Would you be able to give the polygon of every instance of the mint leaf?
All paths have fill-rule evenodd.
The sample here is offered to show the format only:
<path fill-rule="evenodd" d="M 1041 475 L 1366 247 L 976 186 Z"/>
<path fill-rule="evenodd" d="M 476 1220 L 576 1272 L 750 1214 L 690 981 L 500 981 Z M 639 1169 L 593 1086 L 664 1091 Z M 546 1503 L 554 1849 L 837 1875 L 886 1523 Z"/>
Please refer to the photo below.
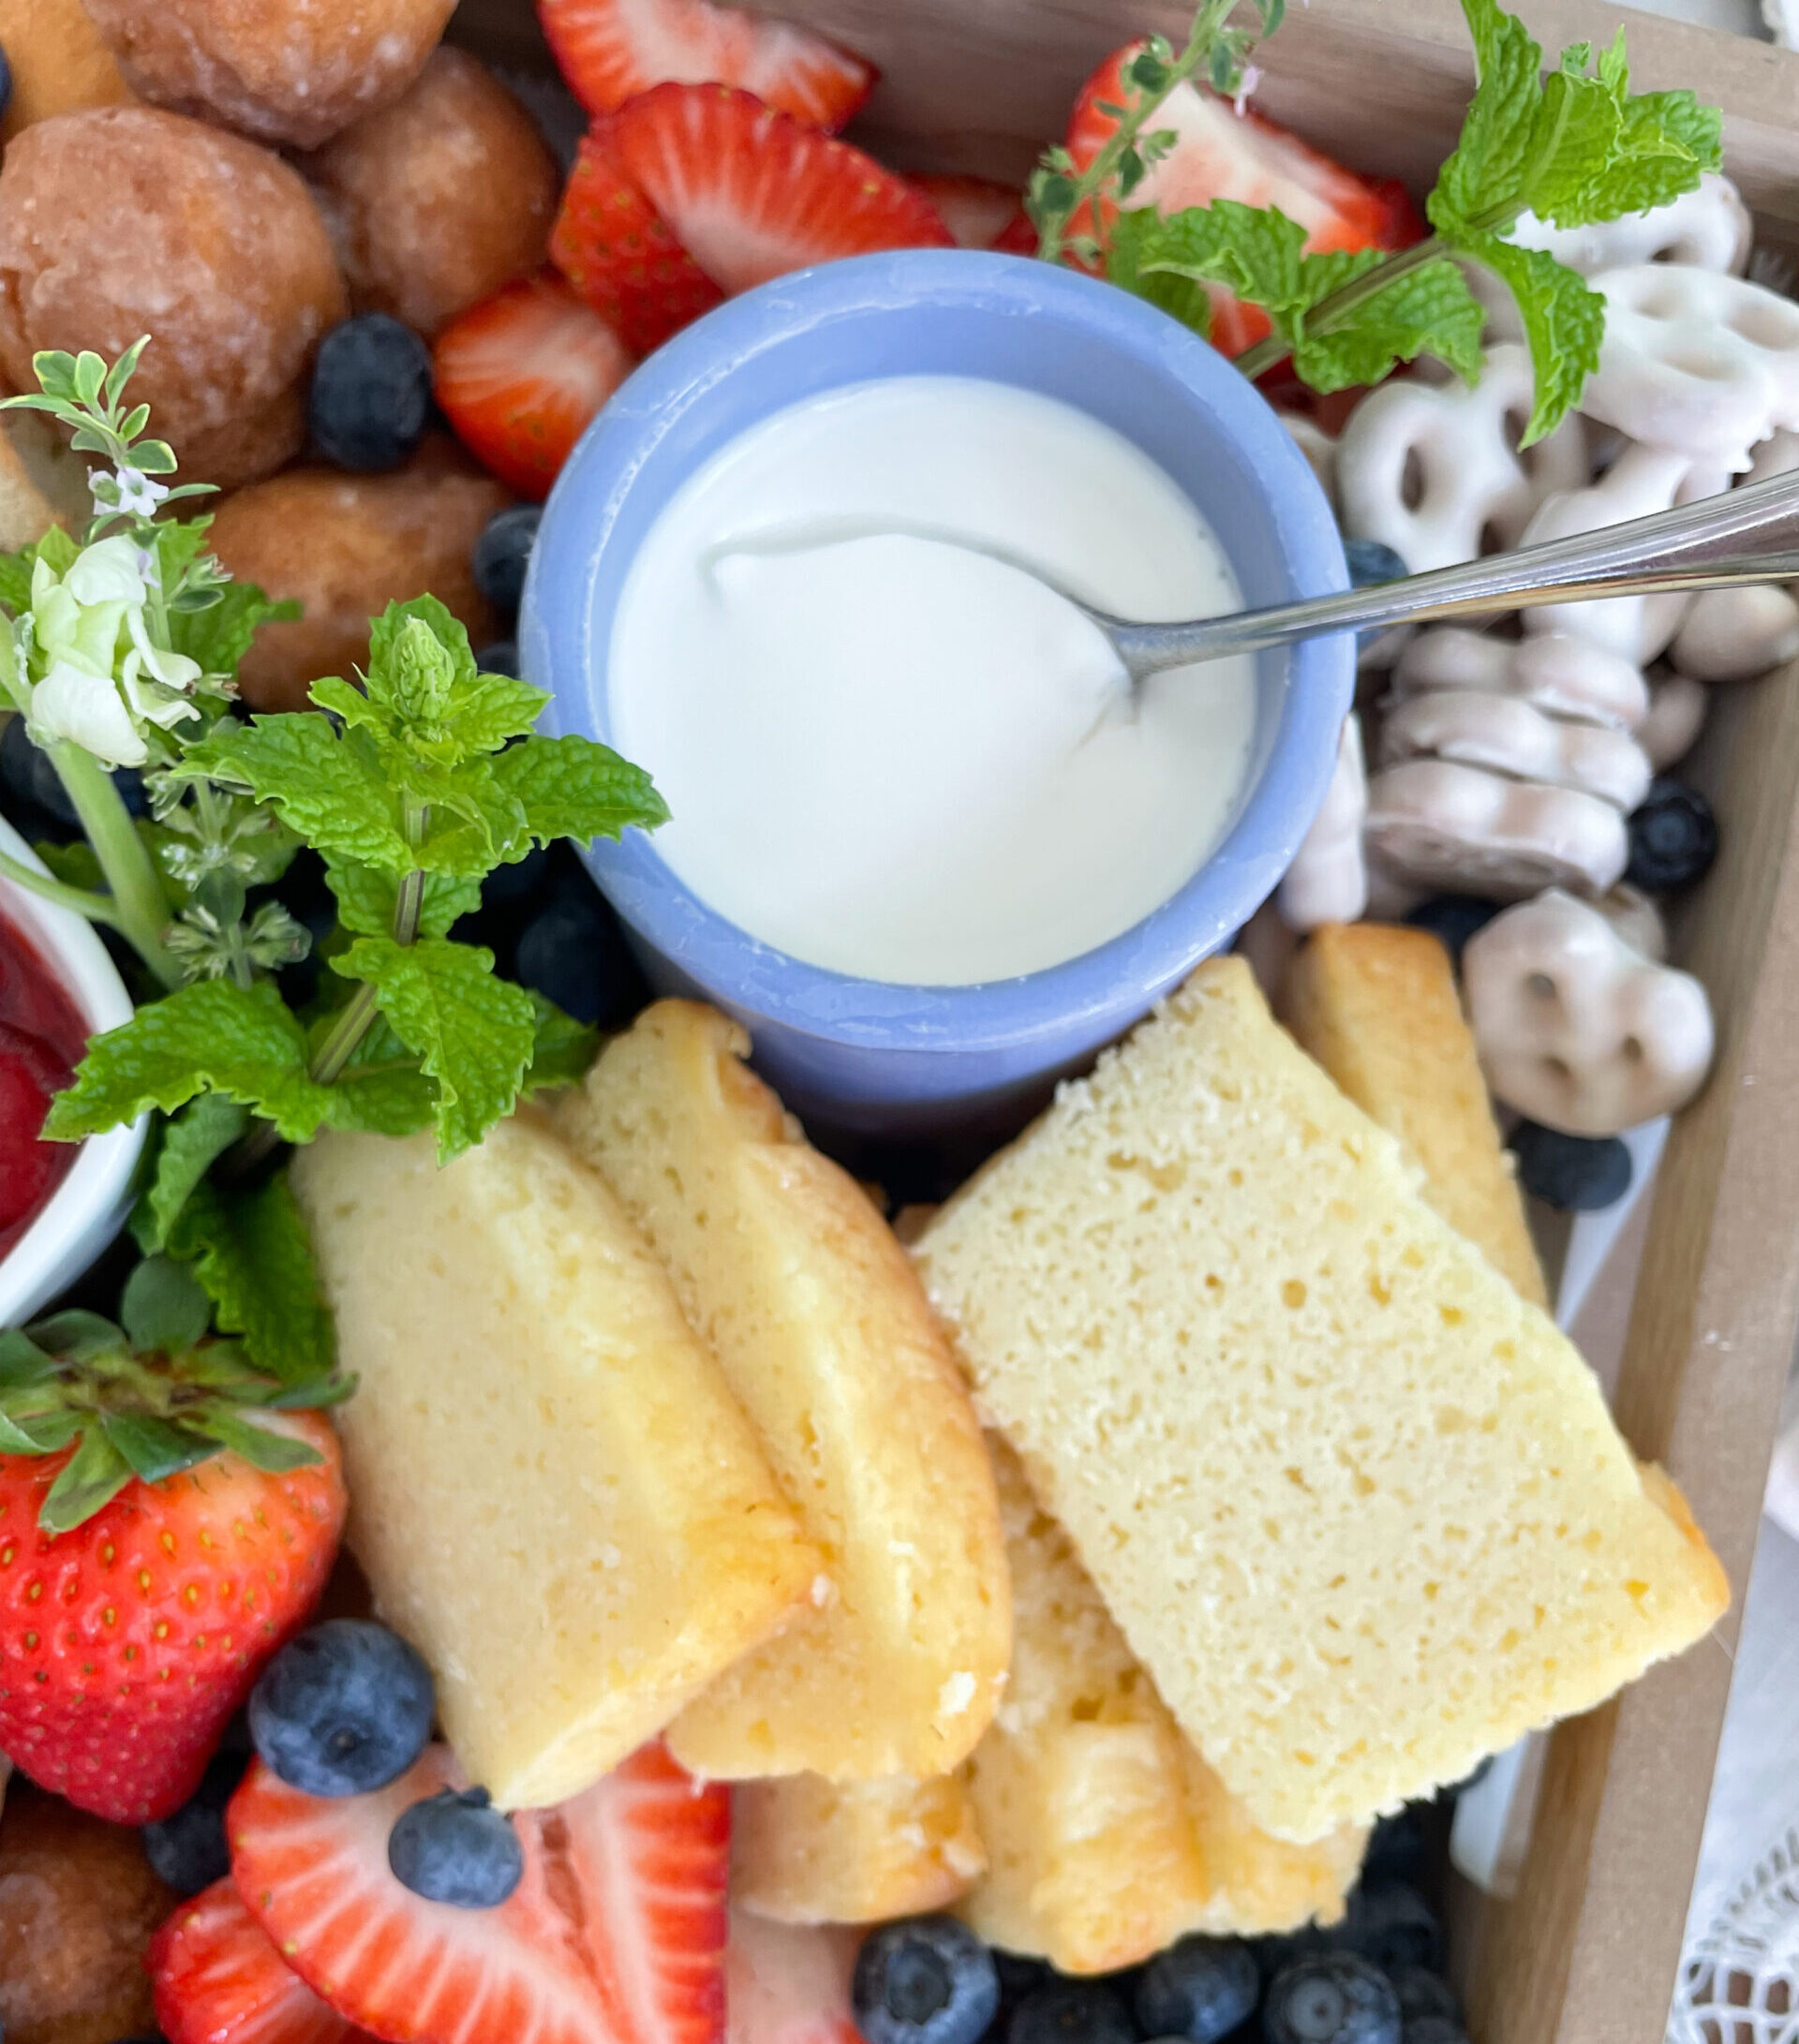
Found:
<path fill-rule="evenodd" d="M 394 874 L 354 864 L 337 864 L 327 868 L 326 881 L 338 903 L 339 918 L 345 928 L 356 934 L 385 936 L 393 933 L 400 879 Z M 443 936 L 461 916 L 475 912 L 481 905 L 480 880 L 428 872 L 424 877 L 418 929 L 425 936 Z"/>
<path fill-rule="evenodd" d="M 530 734 L 550 696 L 547 692 L 517 679 L 483 671 L 454 691 L 451 715 L 453 734 L 467 752 L 497 753 L 510 739 Z"/>
<path fill-rule="evenodd" d="M 396 649 L 409 624 L 423 624 L 448 656 L 447 678 L 451 682 L 470 680 L 479 673 L 466 629 L 440 600 L 427 594 L 404 601 L 391 601 L 384 612 L 371 623 L 366 680 L 370 700 L 408 715 L 396 698 Z"/>
<path fill-rule="evenodd" d="M 1491 234 L 1466 239 L 1467 252 L 1494 271 L 1511 289 L 1524 325 L 1535 374 L 1535 407 L 1519 446 L 1524 449 L 1548 435 L 1578 403 L 1586 379 L 1598 366 L 1605 322 L 1605 300 L 1582 278 L 1545 252 L 1524 249 Z"/>
<path fill-rule="evenodd" d="M 175 1354 L 197 1345 L 210 1330 L 209 1298 L 191 1273 L 164 1254 L 150 1255 L 133 1267 L 122 1291 L 120 1317 L 134 1352 Z"/>
<path fill-rule="evenodd" d="M 1485 316 L 1460 266 L 1446 258 L 1404 274 L 1360 304 L 1342 322 L 1320 322 L 1316 332 L 1308 318 L 1293 350 L 1296 371 L 1312 389 L 1323 393 L 1378 383 L 1397 366 L 1429 353 L 1472 384 L 1478 380 L 1483 362 L 1482 340 Z M 1371 269 L 1382 259 L 1366 251 L 1306 257 L 1305 277 L 1319 300 L 1337 288 L 1334 275 L 1346 282 Z"/>
<path fill-rule="evenodd" d="M 1167 251 L 1166 220 L 1151 207 L 1121 210 L 1112 225 L 1105 252 L 1108 280 L 1156 305 L 1202 337 L 1210 337 L 1212 304 L 1210 293 L 1196 276 L 1167 267 L 1144 268 L 1143 257 L 1153 258 Z"/>
<path fill-rule="evenodd" d="M 531 843 L 524 805 L 498 780 L 496 771 L 501 761 L 476 756 L 451 766 L 407 756 L 395 746 L 386 753 L 393 772 L 412 797 L 429 808 L 431 820 L 424 841 L 412 853 L 417 865 L 428 871 L 466 878 L 483 878 L 498 865 L 522 859 Z M 501 756 L 501 760 L 530 752 L 540 741 L 533 741 Z"/>
<path fill-rule="evenodd" d="M 544 1088 L 578 1084 L 586 1075 L 598 1051 L 601 1034 L 596 1028 L 579 1022 L 534 990 L 529 994 L 536 1011 L 535 1038 L 531 1060 L 521 1089 L 526 1096 Z"/>
<path fill-rule="evenodd" d="M 274 601 L 254 583 L 230 581 L 221 586 L 216 600 L 200 609 L 172 608 L 168 618 L 172 650 L 195 660 L 205 674 L 233 675 L 263 624 L 299 619 L 302 606 L 294 600 Z"/>
<path fill-rule="evenodd" d="M 399 1038 L 418 1054 L 424 1073 L 437 1083 L 438 1152 L 441 1163 L 479 1140 L 484 1131 L 512 1109 L 533 1052 L 537 1015 L 527 992 L 494 976 L 490 951 L 430 937 L 404 948 L 386 937 L 363 936 L 333 965 L 335 971 L 373 986 L 382 1013 Z"/>
<path fill-rule="evenodd" d="M 170 1233 L 186 1203 L 214 1163 L 245 1131 L 249 1117 L 245 1107 L 221 1093 L 202 1093 L 161 1125 L 151 1178 L 133 1217 L 133 1235 L 145 1253 L 166 1248 Z"/>
<path fill-rule="evenodd" d="M 496 786 L 522 805 L 530 837 L 542 844 L 564 837 L 586 843 L 598 837 L 618 837 L 629 825 L 649 830 L 668 820 L 669 811 L 648 775 L 603 745 L 573 734 L 534 737 L 499 754 L 490 764 Z"/>
<path fill-rule="evenodd" d="M 1684 90 L 1640 95 L 1626 103 L 1621 127 L 1619 159 L 1602 191 L 1593 198 L 1593 220 L 1606 220 L 1650 211 L 1696 187 L 1703 172 L 1722 170 L 1722 111 Z"/>
<path fill-rule="evenodd" d="M 335 1349 L 331 1316 L 323 1299 L 305 1222 L 284 1172 L 249 1192 L 225 1192 L 209 1183 L 199 1188 L 176 1222 L 169 1252 L 188 1264 L 213 1303 L 216 1322 L 222 1332 L 239 1335 L 250 1358 L 261 1370 L 288 1385 L 330 1369 Z"/>
<path fill-rule="evenodd" d="M 423 1074 L 417 1055 L 396 1036 L 385 1019 L 378 1015 L 360 1044 L 352 1060 L 332 1088 L 339 1104 L 332 1125 L 395 1137 L 409 1135 L 433 1124 L 438 1096 L 433 1083 Z"/>
<path fill-rule="evenodd" d="M 1461 0 L 1475 47 L 1478 82 L 1455 150 L 1443 166 L 1426 208 L 1431 224 L 1446 236 L 1490 225 L 1482 216 L 1497 206 L 1504 223 L 1526 203 L 1521 196 L 1536 145 L 1537 121 L 1541 103 L 1542 52 L 1520 20 L 1503 11 L 1495 0 Z"/>
<path fill-rule="evenodd" d="M 402 871 L 413 863 L 402 824 L 399 792 L 383 769 L 379 748 L 367 733 L 352 728 L 336 733 L 325 717 L 312 712 L 254 717 L 247 725 L 222 724 L 185 753 L 184 765 L 230 785 L 241 786 L 275 808 L 285 823 L 326 855 Z"/>
<path fill-rule="evenodd" d="M 91 1040 L 72 1086 L 54 1097 L 43 1131 L 52 1139 L 69 1140 L 128 1122 L 154 1107 L 168 1115 L 206 1090 L 222 1093 L 266 1116 L 288 1141 L 306 1141 L 333 1113 L 332 1090 L 307 1076 L 305 1038 L 271 981 L 260 981 L 245 989 L 227 978 L 194 983 L 138 1010 L 129 1022 Z"/>
<path fill-rule="evenodd" d="M 31 544 L 18 551 L 0 553 L 0 606 L 16 617 L 29 609 L 32 570 L 37 555 L 37 545 Z"/>

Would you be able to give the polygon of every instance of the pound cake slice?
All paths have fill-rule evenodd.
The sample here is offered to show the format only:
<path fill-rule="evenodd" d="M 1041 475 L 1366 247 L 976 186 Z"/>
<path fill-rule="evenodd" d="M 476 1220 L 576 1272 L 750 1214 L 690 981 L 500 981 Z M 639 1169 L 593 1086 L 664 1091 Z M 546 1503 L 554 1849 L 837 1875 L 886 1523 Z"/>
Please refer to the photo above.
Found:
<path fill-rule="evenodd" d="M 988 1864 L 967 1787 L 959 1775 L 835 1784 L 804 1774 L 742 1784 L 734 1791 L 731 1891 L 736 1903 L 762 1917 L 791 1923 L 866 1923 L 943 1910 L 965 1893 Z"/>
<path fill-rule="evenodd" d="M 1114 1623 L 1062 1528 L 1038 1507 L 1018 1460 L 998 1438 L 990 1438 L 1014 1588 L 1015 1640 L 1012 1677 L 998 1716 L 965 1770 L 990 1869 L 957 1910 L 983 1938 L 1007 1950 L 1045 1957 L 1064 1974 L 1101 1974 L 1139 1963 L 1190 1931 L 1237 1934 L 1289 1930 L 1312 1919 L 1335 1920 L 1359 1870 L 1366 1831 L 1348 1826 L 1310 1847 L 1281 1843 L 1259 1831 L 1183 1736 Z"/>
<path fill-rule="evenodd" d="M 810 1771 L 833 1781 L 943 1774 L 965 1757 L 991 1719 L 1010 1654 L 1010 1599 L 991 1474 L 967 1390 L 906 1254 L 859 1186 L 806 1143 L 771 1091 L 744 1066 L 747 1038 L 715 1009 L 664 1000 L 607 1046 L 582 1089 L 560 1103 L 558 1128 L 578 1155 L 602 1171 L 667 1267 L 692 1325 L 710 1344 L 810 1538 L 825 1556 L 810 1609 L 717 1682 L 669 1728 L 670 1749 L 691 1772 L 728 1780 Z"/>
<path fill-rule="evenodd" d="M 989 1415 L 1022 1456 L 1033 1489 L 1067 1530 L 1111 1612 L 1177 1719 L 1257 1826 L 1301 1842 L 1455 1780 L 1528 1729 L 1597 1704 L 1653 1662 L 1700 1638 L 1728 1603 L 1727 1580 L 1702 1538 L 1651 1496 L 1578 1353 L 1420 1194 L 1418 1171 L 1273 1022 L 1245 964 L 1216 958 L 937 1216 L 915 1252 Z"/>
<path fill-rule="evenodd" d="M 1281 1015 L 1298 1041 L 1351 1101 L 1395 1136 L 1426 1174 L 1425 1197 L 1451 1226 L 1480 1249 L 1524 1299 L 1546 1308 L 1549 1296 L 1526 1223 L 1522 1194 L 1497 1129 L 1471 1033 L 1464 1017 L 1448 953 L 1436 938 L 1424 930 L 1367 923 L 1322 926 L 1299 952 L 1286 972 Z"/>
<path fill-rule="evenodd" d="M 342 1361 L 360 1385 L 335 1415 L 353 1503 L 348 1538 L 382 1615 L 421 1650 L 433 1669 L 443 1727 L 466 1770 L 503 1807 L 553 1805 L 584 1789 L 657 1731 L 725 1666 L 764 1641 L 805 1597 L 822 1564 L 781 1495 L 759 1444 L 656 1261 L 601 1178 L 580 1165 L 528 1109 L 439 1170 L 431 1139 L 328 1133 L 297 1155 L 292 1171 L 336 1317 Z"/>

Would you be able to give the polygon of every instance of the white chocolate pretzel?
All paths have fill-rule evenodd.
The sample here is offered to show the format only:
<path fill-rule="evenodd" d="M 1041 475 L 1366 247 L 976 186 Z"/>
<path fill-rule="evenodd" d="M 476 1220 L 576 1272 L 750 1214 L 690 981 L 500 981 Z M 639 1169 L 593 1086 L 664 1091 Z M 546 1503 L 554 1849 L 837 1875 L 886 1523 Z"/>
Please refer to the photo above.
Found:
<path fill-rule="evenodd" d="M 1706 687 L 1687 676 L 1665 673 L 1650 680 L 1650 710 L 1632 734 L 1658 774 L 1681 760 L 1697 741 L 1712 700 Z"/>
<path fill-rule="evenodd" d="M 1528 352 L 1516 346 L 1494 348 L 1478 386 L 1435 386 L 1413 380 L 1390 382 L 1370 394 L 1352 414 L 1338 443 L 1338 487 L 1345 530 L 1353 537 L 1379 541 L 1394 548 L 1415 574 L 1462 562 L 1517 544 L 1538 504 L 1551 493 L 1581 486 L 1589 477 L 1584 425 L 1572 413 L 1554 434 L 1521 456 L 1516 445 L 1533 405 L 1534 381 Z"/>
<path fill-rule="evenodd" d="M 1747 279 L 1674 264 L 1646 263 L 1602 273 L 1592 281 L 1608 304 L 1599 365 L 1585 386 L 1581 405 L 1590 415 L 1645 443 L 1738 473 L 1750 467 L 1753 448 L 1777 430 L 1799 430 L 1799 304 Z"/>
<path fill-rule="evenodd" d="M 1598 910 L 1554 889 L 1502 912 L 1469 940 L 1463 957 L 1464 990 L 1476 1044 L 1490 1085 L 1499 1101 L 1542 1124 L 1579 1135 L 1608 1136 L 1687 1103 L 1703 1083 L 1714 1052 L 1714 1028 L 1706 992 L 1697 980 L 1633 951 Z"/>
<path fill-rule="evenodd" d="M 1659 905 L 1655 898 L 1622 881 L 1592 903 L 1626 944 L 1645 957 L 1660 963 L 1667 959 L 1668 944 L 1665 920 Z"/>
<path fill-rule="evenodd" d="M 1366 841 L 1385 868 L 1419 884 L 1508 899 L 1526 897 L 1548 886 L 1569 885 L 1590 894 L 1601 894 L 1621 877 L 1629 852 L 1624 817 L 1613 805 L 1577 790 L 1516 781 L 1475 766 L 1435 759 L 1413 759 L 1381 769 L 1370 778 Z"/>
<path fill-rule="evenodd" d="M 1515 696 L 1550 714 L 1629 729 L 1640 723 L 1649 709 L 1644 675 L 1635 663 L 1594 642 L 1565 632 L 1549 632 L 1514 642 L 1459 627 L 1441 626 L 1419 632 L 1403 653 L 1392 675 L 1395 690 L 1403 696 L 1431 689 L 1465 689 Z"/>
<path fill-rule="evenodd" d="M 1360 718 L 1353 713 L 1346 718 L 1341 734 L 1336 767 L 1324 802 L 1278 891 L 1275 904 L 1284 922 L 1294 930 L 1308 931 L 1327 923 L 1352 922 L 1361 918 L 1367 908 L 1368 881 L 1362 845 L 1362 827 L 1367 808 L 1367 786 Z"/>
<path fill-rule="evenodd" d="M 1685 455 L 1628 443 L 1600 480 L 1586 487 L 1548 497 L 1535 512 L 1523 539 L 1526 545 L 1576 536 L 1725 492 L 1731 478 L 1723 469 L 1697 464 Z M 1693 600 L 1689 594 L 1606 599 L 1532 609 L 1524 615 L 1526 633 L 1571 632 L 1592 639 L 1642 666 L 1657 657 L 1674 635 Z"/>
<path fill-rule="evenodd" d="M 1338 442 L 1314 420 L 1302 414 L 1279 411 L 1276 416 L 1294 440 L 1316 477 L 1334 511 L 1338 505 L 1337 481 Z"/>
<path fill-rule="evenodd" d="M 1638 807 L 1648 791 L 1652 771 L 1644 753 L 1629 735 L 1617 729 L 1550 717 L 1520 697 L 1477 690 L 1443 689 L 1405 697 L 1394 704 L 1382 725 L 1378 760 L 1383 766 L 1417 757 L 1433 757 L 1483 768 L 1520 779 L 1575 789 L 1604 800 L 1627 814 Z"/>
<path fill-rule="evenodd" d="M 1756 678 L 1799 656 L 1799 604 L 1785 587 L 1754 585 L 1739 588 L 1706 591 L 1695 599 L 1670 649 L 1670 659 L 1678 673 L 1702 682 L 1721 683 Z"/>

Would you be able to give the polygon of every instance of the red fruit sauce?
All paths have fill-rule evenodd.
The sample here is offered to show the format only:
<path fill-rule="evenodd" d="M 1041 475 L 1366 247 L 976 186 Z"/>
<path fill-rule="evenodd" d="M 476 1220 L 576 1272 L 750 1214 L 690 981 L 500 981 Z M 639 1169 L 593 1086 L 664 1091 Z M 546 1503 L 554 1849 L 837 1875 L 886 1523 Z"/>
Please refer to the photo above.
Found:
<path fill-rule="evenodd" d="M 72 1164 L 77 1146 L 40 1140 L 39 1133 L 52 1093 L 67 1085 L 83 1050 L 88 1032 L 75 1006 L 26 938 L 0 914 L 0 1257 L 19 1239 Z"/>

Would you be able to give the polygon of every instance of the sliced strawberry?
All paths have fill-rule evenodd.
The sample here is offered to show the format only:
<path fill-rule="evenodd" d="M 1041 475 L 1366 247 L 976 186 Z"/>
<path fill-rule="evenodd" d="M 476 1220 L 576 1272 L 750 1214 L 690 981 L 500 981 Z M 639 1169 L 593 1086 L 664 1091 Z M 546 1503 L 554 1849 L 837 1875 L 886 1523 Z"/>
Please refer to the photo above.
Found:
<path fill-rule="evenodd" d="M 1163 102 L 1152 124 L 1177 136 L 1170 154 L 1151 167 L 1131 199 L 1133 206 L 1152 204 L 1166 214 L 1227 198 L 1254 207 L 1275 206 L 1307 230 L 1307 247 L 1317 251 L 1411 245 L 1422 233 L 1422 224 L 1400 186 L 1362 179 L 1250 109 L 1239 114 L 1229 102 L 1205 87 L 1182 82 Z M 1106 58 L 1084 88 L 1072 115 L 1066 143 L 1078 168 L 1088 166 L 1116 127 L 1116 115 L 1104 111 L 1129 96 L 1123 70 L 1142 46 L 1134 42 Z M 1238 354 L 1270 331 L 1266 316 L 1219 289 L 1213 290 L 1212 341 L 1226 354 Z M 1098 231 L 1102 240 L 1115 210 L 1108 200 L 1102 208 Z"/>
<path fill-rule="evenodd" d="M 866 100 L 875 81 L 872 67 L 805 27 L 701 0 L 538 0 L 543 30 L 567 84 L 590 113 L 609 112 L 644 91 L 662 82 L 715 82 L 740 87 L 805 124 L 829 131 L 841 127 Z"/>
<path fill-rule="evenodd" d="M 857 1932 L 839 1927 L 785 1925 L 769 1921 L 741 1909 L 732 1909 L 725 1970 L 728 2008 L 728 2044 L 863 2044 L 853 2017 L 852 1980 L 859 1939 Z"/>
<path fill-rule="evenodd" d="M 402 1887 L 388 1868 L 387 1841 L 394 1820 L 414 1802 L 463 1780 L 446 1748 L 434 1746 L 401 1781 L 373 1794 L 339 1800 L 309 1799 L 253 1764 L 227 1815 L 235 1881 L 246 1903 L 298 1974 L 345 2017 L 394 2044 L 722 2044 L 729 1804 L 723 1788 L 700 1789 L 656 1746 L 646 1748 L 591 1790 L 556 1809 L 514 1814 L 526 1863 L 518 1889 L 498 1908 L 472 1911 L 426 1901 Z"/>
<path fill-rule="evenodd" d="M 439 333 L 433 348 L 435 395 L 463 443 L 497 476 L 523 496 L 543 498 L 584 429 L 634 365 L 621 337 L 552 270 L 513 283 L 456 318 Z"/>
<path fill-rule="evenodd" d="M 766 106 L 748 93 L 726 86 L 664 84 L 634 98 L 595 126 L 602 145 L 707 275 L 731 295 L 810 264 L 882 249 L 952 245 L 949 232 L 929 201 L 909 183 L 855 149 Z"/>
<path fill-rule="evenodd" d="M 722 292 L 683 249 L 637 187 L 617 169 L 595 136 L 581 141 L 550 241 L 550 258 L 577 291 L 638 355 L 647 355 L 681 328 L 721 301 Z"/>
<path fill-rule="evenodd" d="M 177 1908 L 154 1934 L 147 1955 L 157 2026 L 170 2044 L 369 2044 L 368 2037 L 340 2017 L 288 1967 L 273 1942 L 247 1909 L 230 1878 L 224 1878 Z"/>
<path fill-rule="evenodd" d="M 919 174 L 912 180 L 942 217 L 957 245 L 975 249 L 1003 249 L 1018 253 L 1033 253 L 1038 238 L 1025 213 L 1020 193 L 1010 187 L 983 178 L 945 174 Z"/>

